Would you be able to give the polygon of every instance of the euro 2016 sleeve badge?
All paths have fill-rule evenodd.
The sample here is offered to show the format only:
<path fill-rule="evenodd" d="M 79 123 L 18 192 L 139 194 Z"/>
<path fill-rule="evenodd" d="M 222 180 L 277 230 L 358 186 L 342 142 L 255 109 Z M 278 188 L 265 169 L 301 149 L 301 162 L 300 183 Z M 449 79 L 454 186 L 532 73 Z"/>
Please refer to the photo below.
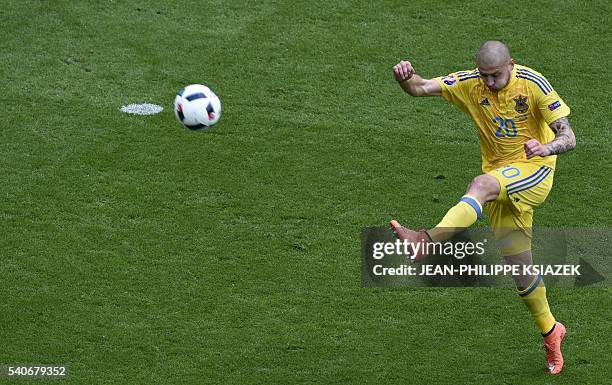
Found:
<path fill-rule="evenodd" d="M 443 76 L 442 81 L 448 86 L 452 86 L 456 83 L 456 79 L 455 76 L 451 75 L 449 75 L 444 77 Z"/>

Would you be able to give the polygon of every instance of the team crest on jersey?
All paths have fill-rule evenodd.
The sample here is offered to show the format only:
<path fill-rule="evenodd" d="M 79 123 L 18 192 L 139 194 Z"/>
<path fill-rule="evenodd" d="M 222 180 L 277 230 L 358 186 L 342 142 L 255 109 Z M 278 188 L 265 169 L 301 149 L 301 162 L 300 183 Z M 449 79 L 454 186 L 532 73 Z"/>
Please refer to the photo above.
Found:
<path fill-rule="evenodd" d="M 446 85 L 451 86 L 455 84 L 456 83 L 456 79 L 455 76 L 451 75 L 449 75 L 447 76 L 442 78 L 442 80 Z"/>
<path fill-rule="evenodd" d="M 523 114 L 528 111 L 529 107 L 527 103 L 527 97 L 524 97 L 520 95 L 517 99 L 512 99 L 515 101 L 516 105 L 515 104 L 515 109 L 519 114 Z"/>

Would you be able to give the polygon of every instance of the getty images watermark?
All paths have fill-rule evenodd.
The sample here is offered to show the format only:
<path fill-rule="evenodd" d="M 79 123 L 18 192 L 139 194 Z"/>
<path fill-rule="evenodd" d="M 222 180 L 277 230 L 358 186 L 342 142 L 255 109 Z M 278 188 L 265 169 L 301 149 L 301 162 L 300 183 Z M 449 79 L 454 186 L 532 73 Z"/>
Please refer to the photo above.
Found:
<path fill-rule="evenodd" d="M 456 275 L 483 276 L 496 276 L 500 275 L 519 276 L 527 275 L 558 276 L 580 276 L 579 265 L 568 264 L 552 265 L 539 265 L 495 264 L 491 265 L 485 264 L 470 265 L 466 264 L 452 265 L 440 265 L 422 264 L 418 266 L 405 264 L 395 267 L 386 267 L 381 264 L 375 264 L 372 269 L 372 273 L 376 276 L 383 276 L 387 275 L 394 276 L 402 275 L 417 276 Z M 397 240 L 393 242 L 374 242 L 372 249 L 372 258 L 380 260 L 387 256 L 402 256 L 413 262 L 415 255 L 423 252 L 428 255 L 440 255 L 449 256 L 461 260 L 468 256 L 484 256 L 487 238 L 480 242 L 449 242 L 411 243 L 406 240 Z"/>
<path fill-rule="evenodd" d="M 500 241 L 488 229 L 480 228 L 465 231 L 444 242 L 425 242 L 413 243 L 398 239 L 389 228 L 365 228 L 362 233 L 362 282 L 364 287 L 407 286 L 507 286 L 513 282 L 513 278 L 524 276 L 543 276 L 549 286 L 582 286 L 593 285 L 606 286 L 608 282 L 611 248 L 601 239 L 612 239 L 594 231 L 590 234 L 562 229 L 531 229 L 521 232 L 521 236 L 512 233 Z M 502 257 L 509 254 L 501 249 L 511 249 L 514 244 L 526 244 L 531 247 L 532 261 L 523 257 L 517 259 Z M 415 264 L 415 255 L 426 254 L 424 259 Z M 591 238 L 598 242 L 588 242 Z"/>

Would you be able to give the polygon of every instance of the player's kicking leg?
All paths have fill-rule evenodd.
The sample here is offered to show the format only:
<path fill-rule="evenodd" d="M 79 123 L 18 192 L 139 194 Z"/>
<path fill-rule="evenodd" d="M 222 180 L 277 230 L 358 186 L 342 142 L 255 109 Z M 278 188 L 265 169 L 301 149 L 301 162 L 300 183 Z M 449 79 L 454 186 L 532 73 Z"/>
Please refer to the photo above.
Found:
<path fill-rule="evenodd" d="M 430 236 L 427 231 L 423 230 L 414 231 L 406 228 L 402 226 L 395 220 L 391 220 L 390 224 L 393 230 L 399 239 L 403 240 L 407 240 L 411 245 L 420 244 L 425 245 L 428 243 L 432 242 L 432 238 Z M 426 252 L 425 247 L 420 247 L 422 248 L 412 250 L 419 250 L 414 253 L 413 258 L 414 261 L 420 261 L 426 256 Z"/>
<path fill-rule="evenodd" d="M 487 202 L 496 199 L 499 194 L 501 186 L 497 179 L 487 173 L 474 178 L 468 187 L 466 194 L 461 198 L 459 203 L 450 209 L 437 226 L 427 231 L 414 231 L 401 226 L 397 220 L 392 220 L 390 224 L 393 230 L 399 239 L 406 240 L 412 244 L 434 242 L 441 242 L 450 238 L 455 234 L 471 226 L 481 216 L 483 205 Z M 414 260 L 419 261 L 423 259 L 426 255 L 424 252 L 425 247 L 420 247 L 421 252 L 414 256 Z"/>
<path fill-rule="evenodd" d="M 528 263 L 532 264 L 531 251 L 531 233 L 533 208 L 544 201 L 552 186 L 552 173 L 549 168 L 526 163 L 516 163 L 475 178 L 468 188 L 467 193 L 456 206 L 450 209 L 440 223 L 434 228 L 427 231 L 414 231 L 404 228 L 395 220 L 391 220 L 391 226 L 400 239 L 405 239 L 412 243 L 425 242 L 442 242 L 473 224 L 481 215 L 483 204 L 490 202 L 487 206 L 489 219 L 498 239 L 505 239 L 497 234 L 500 230 L 509 229 L 515 234 L 524 232 L 529 235 L 521 242 L 514 239 L 507 244 L 512 250 L 502 248 L 502 255 L 513 256 L 522 253 L 528 253 Z M 565 326 L 555 320 L 550 311 L 546 296 L 546 290 L 539 276 L 527 277 L 528 281 L 517 281 L 518 293 L 534 318 L 543 336 L 549 373 L 556 374 L 562 371 L 563 365 L 563 357 L 561 353 L 561 345 L 566 333 Z M 416 260 L 422 260 L 426 255 L 416 255 Z M 427 249 L 422 246 L 419 250 Z"/>

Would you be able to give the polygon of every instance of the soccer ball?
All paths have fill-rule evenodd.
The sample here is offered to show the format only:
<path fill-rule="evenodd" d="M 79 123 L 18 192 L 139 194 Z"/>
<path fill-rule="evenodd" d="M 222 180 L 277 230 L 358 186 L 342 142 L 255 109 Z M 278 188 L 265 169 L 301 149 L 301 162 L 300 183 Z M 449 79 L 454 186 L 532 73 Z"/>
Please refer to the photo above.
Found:
<path fill-rule="evenodd" d="M 207 129 L 219 121 L 221 114 L 221 105 L 220 100 L 216 94 L 209 88 L 203 85 L 198 84 L 187 85 L 177 95 L 174 102 L 174 109 L 177 119 L 186 127 L 193 130 Z"/>

